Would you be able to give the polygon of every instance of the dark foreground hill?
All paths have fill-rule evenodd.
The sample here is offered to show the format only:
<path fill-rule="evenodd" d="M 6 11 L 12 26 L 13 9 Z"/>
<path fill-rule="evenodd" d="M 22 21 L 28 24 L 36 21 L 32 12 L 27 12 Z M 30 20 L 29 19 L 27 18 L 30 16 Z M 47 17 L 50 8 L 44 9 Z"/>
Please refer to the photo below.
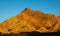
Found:
<path fill-rule="evenodd" d="M 17 34 L 9 33 L 11 34 L 0 34 L 0 36 L 60 36 L 60 31 L 51 33 L 42 33 L 35 31 L 31 32 L 24 32 Z"/>

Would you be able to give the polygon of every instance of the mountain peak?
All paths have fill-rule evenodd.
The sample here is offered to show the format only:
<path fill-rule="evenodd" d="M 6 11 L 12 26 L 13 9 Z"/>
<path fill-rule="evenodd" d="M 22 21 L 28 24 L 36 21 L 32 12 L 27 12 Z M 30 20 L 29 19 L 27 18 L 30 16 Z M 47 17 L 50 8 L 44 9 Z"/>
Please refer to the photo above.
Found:
<path fill-rule="evenodd" d="M 25 8 L 24 11 L 31 11 L 31 9 L 29 8 Z"/>

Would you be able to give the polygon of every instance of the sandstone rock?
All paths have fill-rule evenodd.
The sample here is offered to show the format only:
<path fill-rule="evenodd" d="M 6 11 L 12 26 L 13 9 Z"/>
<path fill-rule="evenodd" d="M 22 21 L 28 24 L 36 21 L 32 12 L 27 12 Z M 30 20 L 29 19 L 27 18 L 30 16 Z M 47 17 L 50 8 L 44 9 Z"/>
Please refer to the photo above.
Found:
<path fill-rule="evenodd" d="M 29 9 L 30 8 L 27 8 L 19 14 L 8 19 L 4 21 L 0 24 L 0 32 L 5 33 L 10 33 L 11 32 L 15 34 L 15 33 L 26 32 L 38 31 L 42 33 L 43 31 L 44 33 L 51 32 L 58 32 L 56 31 L 60 30 L 60 20 L 59 16 L 58 16 L 51 14 L 46 14 L 42 12 Z"/>

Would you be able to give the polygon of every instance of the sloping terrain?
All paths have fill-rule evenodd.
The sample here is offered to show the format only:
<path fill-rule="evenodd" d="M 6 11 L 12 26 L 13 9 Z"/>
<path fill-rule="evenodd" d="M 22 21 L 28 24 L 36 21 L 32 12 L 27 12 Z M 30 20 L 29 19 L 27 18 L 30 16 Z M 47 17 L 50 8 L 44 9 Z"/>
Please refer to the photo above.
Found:
<path fill-rule="evenodd" d="M 42 12 L 29 9 L 30 8 L 24 8 L 26 9 L 19 14 L 8 19 L 4 21 L 0 24 L 0 32 L 5 33 L 14 33 L 14 34 L 22 32 L 26 32 L 37 31 L 43 33 L 52 32 L 56 32 L 60 30 L 60 20 L 59 16 L 58 16 L 51 14 L 46 14 Z"/>

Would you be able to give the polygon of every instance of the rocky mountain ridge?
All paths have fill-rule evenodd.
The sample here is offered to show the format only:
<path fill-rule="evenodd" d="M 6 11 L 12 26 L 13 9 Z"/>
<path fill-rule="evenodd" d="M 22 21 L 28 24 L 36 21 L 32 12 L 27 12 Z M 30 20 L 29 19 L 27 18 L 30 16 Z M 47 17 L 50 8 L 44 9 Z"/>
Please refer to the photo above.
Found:
<path fill-rule="evenodd" d="M 14 34 L 22 32 L 28 32 L 37 31 L 43 33 L 52 32 L 56 32 L 60 30 L 60 20 L 59 16 L 58 16 L 51 14 L 46 14 L 42 12 L 29 9 L 30 8 L 24 8 L 26 9 L 19 14 L 17 14 L 17 15 L 10 18 L 6 20 L 1 23 L 0 24 L 0 32 L 5 33 L 14 33 Z"/>

